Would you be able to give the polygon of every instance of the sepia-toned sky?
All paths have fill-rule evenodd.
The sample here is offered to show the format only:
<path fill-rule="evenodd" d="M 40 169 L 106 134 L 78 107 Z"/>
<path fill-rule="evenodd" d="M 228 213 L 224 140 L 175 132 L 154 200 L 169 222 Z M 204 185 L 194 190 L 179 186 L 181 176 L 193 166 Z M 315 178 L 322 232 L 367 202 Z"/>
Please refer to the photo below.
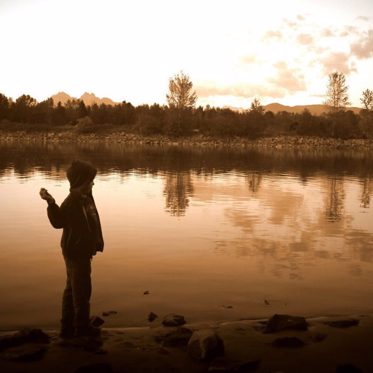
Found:
<path fill-rule="evenodd" d="M 22 94 L 29 94 L 40 101 L 60 91 L 78 97 L 87 91 L 119 102 L 124 100 L 135 105 L 143 103 L 165 103 L 169 78 L 181 70 L 190 76 L 199 97 L 198 104 L 220 106 L 248 107 L 254 97 L 260 98 L 263 104 L 274 102 L 290 105 L 324 103 L 328 74 L 334 71 L 345 72 L 352 106 L 360 106 L 361 93 L 365 88 L 373 89 L 373 0 L 264 0 L 260 1 L 240 0 L 0 0 L 0 27 L 1 43 L 0 66 L 0 92 L 15 99 Z"/>

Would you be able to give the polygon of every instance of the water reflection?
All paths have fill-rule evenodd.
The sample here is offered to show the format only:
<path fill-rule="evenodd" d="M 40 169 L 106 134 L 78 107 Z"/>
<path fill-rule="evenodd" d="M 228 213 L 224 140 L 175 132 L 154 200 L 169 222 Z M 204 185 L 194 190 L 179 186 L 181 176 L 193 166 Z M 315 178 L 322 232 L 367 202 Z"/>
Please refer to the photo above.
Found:
<path fill-rule="evenodd" d="M 189 198 L 193 196 L 193 186 L 191 174 L 190 172 L 178 172 L 170 174 L 166 174 L 165 179 L 165 183 L 164 194 L 166 198 L 166 211 L 170 212 L 174 216 L 183 216 L 185 213 L 185 211 L 189 204 Z"/>
<path fill-rule="evenodd" d="M 259 189 L 262 178 L 262 175 L 258 173 L 249 173 L 248 176 L 248 180 L 249 188 L 251 192 L 256 193 Z"/>
<path fill-rule="evenodd" d="M 369 208 L 370 204 L 370 195 L 372 194 L 373 188 L 373 184 L 370 179 L 369 176 L 368 178 L 364 178 L 362 182 L 361 204 L 361 207 L 365 208 Z"/>
<path fill-rule="evenodd" d="M 327 199 L 326 204 L 326 215 L 329 221 L 338 221 L 342 218 L 344 210 L 344 183 L 342 179 L 336 177 L 332 177 L 328 179 L 328 194 L 326 195 Z"/>
<path fill-rule="evenodd" d="M 373 210 L 369 207 L 372 191 L 373 155 L 364 152 L 263 150 L 199 149 L 123 145 L 119 144 L 36 144 L 13 143 L 0 145 L 0 202 L 2 206 L 0 257 L 0 299 L 7 299 L 0 315 L 18 314 L 11 304 L 36 296 L 34 288 L 45 287 L 37 295 L 47 297 L 37 304 L 46 304 L 55 298 L 57 310 L 59 295 L 47 296 L 59 289 L 55 275 L 63 272 L 56 269 L 56 250 L 60 233 L 51 230 L 37 194 L 39 186 L 50 187 L 59 202 L 66 196 L 68 186 L 65 179 L 65 170 L 74 158 L 92 162 L 99 170 L 94 192 L 102 217 L 108 249 L 99 259 L 96 293 L 104 306 L 118 302 L 127 316 L 132 306 L 134 314 L 146 314 L 153 305 L 144 303 L 149 299 L 142 297 L 143 291 L 153 285 L 157 306 L 165 305 L 164 313 L 175 312 L 175 305 L 170 306 L 170 300 L 183 307 L 199 307 L 199 313 L 216 304 L 234 304 L 239 317 L 264 312 L 260 306 L 269 295 L 293 306 L 285 312 L 304 313 L 293 304 L 318 311 L 323 307 L 328 310 L 349 309 L 367 299 L 372 308 L 371 293 L 373 286 Z M 23 268 L 22 276 L 13 277 L 18 268 Z M 296 294 L 301 294 L 303 298 L 295 302 Z"/>

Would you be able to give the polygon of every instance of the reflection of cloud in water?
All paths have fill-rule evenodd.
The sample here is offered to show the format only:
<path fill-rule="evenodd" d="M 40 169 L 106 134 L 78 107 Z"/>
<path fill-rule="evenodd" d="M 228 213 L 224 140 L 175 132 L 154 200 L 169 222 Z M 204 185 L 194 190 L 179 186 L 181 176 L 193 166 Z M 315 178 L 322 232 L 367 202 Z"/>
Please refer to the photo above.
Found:
<path fill-rule="evenodd" d="M 363 231 L 356 230 L 349 232 L 346 236 L 346 243 L 351 249 L 352 254 L 354 258 L 363 262 L 373 262 L 373 235 Z"/>
<path fill-rule="evenodd" d="M 264 271 L 270 263 L 271 269 L 268 271 L 278 278 L 286 276 L 291 279 L 301 279 L 306 268 L 315 267 L 322 261 L 335 261 L 341 263 L 351 263 L 346 271 L 349 275 L 360 276 L 365 269 L 358 263 L 365 262 L 373 263 L 373 234 L 363 230 L 354 228 L 354 210 L 350 207 L 361 202 L 348 199 L 355 189 L 351 187 L 345 188 L 345 180 L 325 179 L 320 183 L 321 189 L 312 191 L 312 197 L 308 196 L 309 189 L 305 186 L 297 188 L 298 192 L 291 185 L 286 192 L 286 186 L 282 189 L 275 183 L 268 181 L 262 185 L 257 195 L 246 203 L 237 203 L 225 209 L 224 214 L 234 228 L 240 229 L 229 239 L 216 241 L 216 249 L 221 253 L 255 257 L 258 261 L 258 266 Z M 325 216 L 325 211 L 330 211 L 329 215 Z M 319 201 L 315 205 L 312 201 Z"/>

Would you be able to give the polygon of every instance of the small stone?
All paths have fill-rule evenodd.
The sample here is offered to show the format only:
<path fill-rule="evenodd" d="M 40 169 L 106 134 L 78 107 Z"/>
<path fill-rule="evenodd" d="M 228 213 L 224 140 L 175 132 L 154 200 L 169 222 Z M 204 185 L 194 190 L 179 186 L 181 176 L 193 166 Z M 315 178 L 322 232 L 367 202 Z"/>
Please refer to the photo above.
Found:
<path fill-rule="evenodd" d="M 102 316 L 108 317 L 107 316 L 115 315 L 119 312 L 112 310 L 108 311 L 106 311 L 102 312 Z"/>
<path fill-rule="evenodd" d="M 74 373 L 113 373 L 113 369 L 110 363 L 96 363 L 92 364 L 88 364 L 80 367 L 75 370 Z"/>
<path fill-rule="evenodd" d="M 266 299 L 264 299 L 265 306 L 266 305 L 270 305 L 269 301 Z"/>
<path fill-rule="evenodd" d="M 234 307 L 231 305 L 222 305 L 222 307 L 227 309 L 231 309 Z"/>
<path fill-rule="evenodd" d="M 308 329 L 308 325 L 304 317 L 286 315 L 276 314 L 269 319 L 265 329 L 263 333 L 272 333 L 284 330 L 302 330 L 304 331 Z"/>
<path fill-rule="evenodd" d="M 158 318 L 158 315 L 152 312 L 150 312 L 148 316 L 148 321 L 151 322 L 152 322 Z"/>
<path fill-rule="evenodd" d="M 162 322 L 163 325 L 172 327 L 175 326 L 180 326 L 185 324 L 186 322 L 184 316 L 175 314 L 169 314 L 165 316 Z"/>
<path fill-rule="evenodd" d="M 337 320 L 329 321 L 325 322 L 326 325 L 337 328 L 346 328 L 359 325 L 359 320 L 357 319 L 345 319 L 341 320 Z"/>
<path fill-rule="evenodd" d="M 191 337 L 188 343 L 188 355 L 192 358 L 199 361 L 210 360 L 216 357 L 224 355 L 224 342 L 214 331 L 209 329 L 195 331 Z"/>
<path fill-rule="evenodd" d="M 147 290 L 145 291 L 144 291 L 143 295 L 148 295 L 151 293 L 149 292 L 151 291 Z"/>
<path fill-rule="evenodd" d="M 296 337 L 281 337 L 283 338 L 278 338 L 273 341 L 272 346 L 282 348 L 299 348 L 304 346 L 305 345 L 303 341 L 300 339 Z"/>

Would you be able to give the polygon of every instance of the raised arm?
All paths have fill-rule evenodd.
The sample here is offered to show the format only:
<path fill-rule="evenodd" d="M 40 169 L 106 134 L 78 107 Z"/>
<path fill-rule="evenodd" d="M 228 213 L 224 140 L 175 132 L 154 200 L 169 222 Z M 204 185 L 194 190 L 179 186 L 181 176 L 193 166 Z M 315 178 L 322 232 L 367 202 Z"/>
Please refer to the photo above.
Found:
<path fill-rule="evenodd" d="M 47 214 L 50 222 L 53 227 L 57 229 L 64 228 L 66 223 L 65 215 L 63 209 L 58 206 L 55 202 L 55 199 L 50 195 L 46 189 L 42 188 L 41 188 L 39 193 L 41 198 L 47 201 L 48 205 L 47 210 Z"/>

